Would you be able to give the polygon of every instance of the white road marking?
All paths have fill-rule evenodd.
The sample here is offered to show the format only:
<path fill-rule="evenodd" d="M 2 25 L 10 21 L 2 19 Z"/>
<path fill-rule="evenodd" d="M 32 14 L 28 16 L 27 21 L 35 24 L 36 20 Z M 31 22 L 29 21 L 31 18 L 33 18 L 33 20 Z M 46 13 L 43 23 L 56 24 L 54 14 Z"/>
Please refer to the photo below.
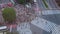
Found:
<path fill-rule="evenodd" d="M 60 34 L 60 25 L 56 27 L 55 27 L 53 31 L 52 30 L 52 34 Z"/>
<path fill-rule="evenodd" d="M 53 31 L 54 31 L 54 27 L 58 26 L 58 25 L 52 22 L 51 22 L 39 17 L 38 17 L 30 23 L 32 23 L 32 24 L 48 32 Z"/>
<path fill-rule="evenodd" d="M 60 10 L 43 10 L 42 13 L 42 15 L 49 15 L 56 14 L 60 14 Z"/>
<path fill-rule="evenodd" d="M 22 23 L 17 26 L 17 30 L 19 33 L 20 34 L 32 34 L 32 30 L 31 32 L 29 23 Z"/>

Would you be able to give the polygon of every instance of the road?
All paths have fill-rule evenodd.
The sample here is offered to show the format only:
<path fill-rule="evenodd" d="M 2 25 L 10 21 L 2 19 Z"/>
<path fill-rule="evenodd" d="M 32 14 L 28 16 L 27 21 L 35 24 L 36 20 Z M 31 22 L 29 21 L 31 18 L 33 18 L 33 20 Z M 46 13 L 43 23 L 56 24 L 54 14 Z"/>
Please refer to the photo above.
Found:
<path fill-rule="evenodd" d="M 35 25 L 37 28 L 40 28 L 43 29 L 44 31 L 42 31 L 45 34 L 46 33 L 46 34 L 53 34 L 54 33 L 54 34 L 58 34 L 56 32 L 59 32 L 59 31 L 57 31 L 57 30 L 59 30 L 59 28 L 58 25 L 60 25 L 60 10 L 44 10 L 42 11 L 42 15 L 40 15 L 40 17 L 37 17 L 36 19 L 31 22 L 31 24 Z M 58 29 L 55 29 L 58 28 Z M 39 30 L 40 30 L 40 29 Z M 56 30 L 56 31 L 55 30 Z M 46 32 L 45 32 L 46 31 Z M 59 33 L 60 34 L 60 33 Z"/>
<path fill-rule="evenodd" d="M 54 0 L 46 0 L 47 3 L 53 8 L 57 8 L 56 4 L 55 4 Z"/>
<path fill-rule="evenodd" d="M 45 11 L 45 10 L 43 10 L 42 12 L 43 13 L 42 16 L 40 15 L 40 18 L 38 18 L 38 20 L 36 20 L 35 21 L 33 20 L 33 22 L 31 22 L 30 26 L 29 26 L 30 28 L 28 28 L 30 32 L 30 34 L 32 32 L 33 34 L 52 34 L 52 32 L 56 32 L 54 30 L 56 26 L 59 24 L 59 22 L 60 22 L 59 19 L 60 19 L 59 13 L 60 14 L 59 10 L 57 11 L 57 10 L 47 10 Z M 22 30 L 21 27 L 20 28 L 18 27 L 20 33 L 20 31 L 26 32 L 24 30 L 26 30 L 24 29 L 24 26 Z M 43 8 L 44 9 L 44 8 Z M 31 28 L 31 29 L 30 29 Z M 27 31 L 28 31 L 28 30 Z"/>
<path fill-rule="evenodd" d="M 18 31 L 22 34 L 23 33 L 23 34 L 25 33 L 28 34 L 29 33 L 29 34 L 32 34 L 33 33 L 33 34 L 52 34 L 52 32 L 55 33 L 56 31 L 54 31 L 56 26 L 57 27 L 58 25 L 60 25 L 60 10 L 58 11 L 57 10 L 47 10 L 46 11 L 44 10 L 42 11 L 42 15 L 40 15 L 40 17 L 39 16 L 37 20 L 36 19 L 31 22 L 31 24 L 28 24 L 28 23 L 24 24 L 24 25 L 20 24 L 20 26 L 17 27 Z M 42 3 L 42 0 L 39 0 L 37 1 L 39 5 L 39 6 L 41 9 L 46 9 L 43 3 Z M 51 6 L 52 8 L 56 8 L 56 6 L 53 6 L 50 0 Z M 27 27 L 26 27 L 26 24 L 27 24 Z M 57 28 L 56 30 L 58 30 Z M 28 32 L 26 33 L 26 31 Z M 48 2 L 48 0 L 47 1 Z M 58 31 L 57 31 L 58 32 Z"/>
<path fill-rule="evenodd" d="M 58 8 L 54 0 L 46 0 L 46 2 L 49 8 L 54 8 L 52 9 Z M 43 2 L 41 1 L 43 0 L 37 0 L 38 4 L 41 9 L 46 9 L 46 8 Z"/>
<path fill-rule="evenodd" d="M 40 34 L 41 33 L 41 34 L 53 34 L 54 33 L 54 34 L 58 34 L 56 32 L 59 32 L 59 31 L 54 31 L 59 29 L 56 29 L 57 26 L 60 25 L 59 21 L 60 22 L 60 10 L 42 10 L 42 13 L 43 13 L 42 16 L 40 15 L 40 17 L 37 20 L 36 19 L 31 22 L 32 25 L 31 25 L 31 29 L 33 33 L 35 31 L 37 34 Z M 43 5 L 42 0 L 37 0 L 40 9 L 41 8 L 41 9 L 46 9 L 45 6 Z M 50 0 L 50 2 L 48 0 L 46 0 L 49 3 L 50 6 L 50 3 L 52 8 L 58 8 L 56 6 L 54 6 L 55 5 L 55 3 L 51 3 L 51 0 Z M 38 32 L 38 31 L 40 31 Z M 53 1 L 52 1 L 53 2 Z M 53 4 L 53 5 L 52 4 Z M 37 32 L 36 31 L 37 31 Z M 41 32 L 42 31 L 42 32 Z M 40 33 L 39 33 L 40 32 Z"/>
<path fill-rule="evenodd" d="M 46 14 L 44 11 L 45 14 L 41 16 L 42 18 L 46 20 L 56 24 L 56 25 L 60 25 L 60 10 L 54 10 L 50 11 L 46 11 Z M 55 25 L 54 30 L 52 29 L 53 30 L 52 33 L 53 34 L 57 34 L 57 32 L 59 32 L 60 32 L 60 31 L 59 31 L 55 31 L 60 29 L 55 29 L 59 26 L 56 27 Z M 60 33 L 58 33 L 59 34 L 60 34 Z"/>
<path fill-rule="evenodd" d="M 38 4 L 41 9 L 46 9 L 46 8 L 43 3 L 42 0 L 37 0 Z"/>
<path fill-rule="evenodd" d="M 43 18 L 47 20 L 57 24 L 60 25 L 59 21 L 60 23 L 60 10 L 48 10 L 46 11 L 42 11 L 42 15 L 43 13 L 42 18 Z"/>
<path fill-rule="evenodd" d="M 30 27 L 33 34 L 43 34 L 43 32 L 44 30 L 40 28 L 39 28 L 36 26 L 32 24 L 30 24 Z M 46 32 L 46 31 L 45 30 L 45 32 Z"/>

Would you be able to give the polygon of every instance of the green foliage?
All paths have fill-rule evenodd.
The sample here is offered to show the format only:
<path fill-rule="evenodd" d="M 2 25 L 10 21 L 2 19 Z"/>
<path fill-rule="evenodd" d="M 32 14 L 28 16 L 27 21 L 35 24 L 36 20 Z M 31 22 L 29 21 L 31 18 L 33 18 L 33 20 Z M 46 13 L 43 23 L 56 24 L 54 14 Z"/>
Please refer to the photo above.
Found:
<path fill-rule="evenodd" d="M 5 21 L 11 22 L 15 20 L 16 18 L 16 13 L 14 9 L 12 8 L 4 8 L 4 10 L 2 12 L 3 17 Z"/>
<path fill-rule="evenodd" d="M 34 2 L 31 0 L 26 0 L 26 2 L 30 3 Z"/>
<path fill-rule="evenodd" d="M 26 2 L 26 0 L 16 0 L 17 2 L 17 3 L 21 4 L 25 4 Z"/>
<path fill-rule="evenodd" d="M 31 3 L 33 1 L 31 0 L 16 0 L 17 3 L 22 4 Z"/>
<path fill-rule="evenodd" d="M 42 0 L 46 8 L 48 8 L 48 6 L 46 2 L 44 1 L 46 0 Z"/>

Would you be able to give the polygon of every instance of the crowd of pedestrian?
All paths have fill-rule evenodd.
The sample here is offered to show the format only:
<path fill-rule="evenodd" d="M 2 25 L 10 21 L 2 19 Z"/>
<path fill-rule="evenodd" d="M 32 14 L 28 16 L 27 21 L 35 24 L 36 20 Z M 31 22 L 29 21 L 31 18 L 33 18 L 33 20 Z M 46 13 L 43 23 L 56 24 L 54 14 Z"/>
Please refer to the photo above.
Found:
<path fill-rule="evenodd" d="M 24 22 L 30 22 L 34 17 L 35 19 L 35 16 L 33 12 L 34 12 L 34 11 L 28 8 L 23 6 L 24 5 L 16 5 L 15 7 L 16 13 L 17 21 Z"/>

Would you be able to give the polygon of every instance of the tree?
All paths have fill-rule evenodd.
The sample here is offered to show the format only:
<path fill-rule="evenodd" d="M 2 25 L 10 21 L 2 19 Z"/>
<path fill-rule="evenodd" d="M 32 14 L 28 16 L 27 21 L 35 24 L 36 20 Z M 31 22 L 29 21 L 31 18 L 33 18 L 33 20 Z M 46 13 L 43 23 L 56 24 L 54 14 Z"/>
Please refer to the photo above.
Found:
<path fill-rule="evenodd" d="M 33 3 L 35 1 L 31 0 L 26 0 L 27 3 Z"/>
<path fill-rule="evenodd" d="M 32 3 L 32 0 L 16 0 L 17 3 L 21 4 Z"/>
<path fill-rule="evenodd" d="M 4 8 L 3 12 L 2 10 L 2 15 L 5 21 L 12 22 L 16 19 L 16 13 L 14 9 L 12 8 Z"/>
<path fill-rule="evenodd" d="M 25 4 L 26 2 L 26 0 L 16 0 L 17 3 L 21 4 Z"/>

